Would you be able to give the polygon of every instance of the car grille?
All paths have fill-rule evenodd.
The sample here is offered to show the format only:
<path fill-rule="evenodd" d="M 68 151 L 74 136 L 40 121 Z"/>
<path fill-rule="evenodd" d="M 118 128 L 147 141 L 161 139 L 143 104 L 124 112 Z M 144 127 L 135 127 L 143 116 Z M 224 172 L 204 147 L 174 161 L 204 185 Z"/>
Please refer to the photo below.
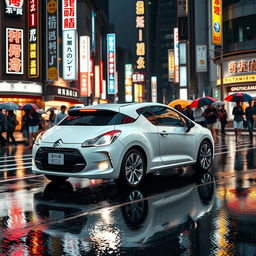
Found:
<path fill-rule="evenodd" d="M 78 149 L 64 148 L 56 148 L 42 147 L 38 149 L 38 150 L 35 157 L 35 163 L 38 169 L 58 172 L 63 172 L 74 173 L 82 171 L 86 166 L 86 162 L 81 154 Z M 48 153 L 60 153 L 64 154 L 64 165 L 56 165 L 48 164 Z"/>

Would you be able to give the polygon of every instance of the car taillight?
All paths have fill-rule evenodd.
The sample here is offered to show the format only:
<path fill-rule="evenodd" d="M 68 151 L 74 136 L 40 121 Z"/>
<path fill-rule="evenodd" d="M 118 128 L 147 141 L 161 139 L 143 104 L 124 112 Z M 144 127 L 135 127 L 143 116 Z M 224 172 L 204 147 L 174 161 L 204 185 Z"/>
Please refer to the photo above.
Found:
<path fill-rule="evenodd" d="M 113 130 L 100 135 L 95 138 L 88 140 L 85 141 L 82 145 L 82 147 L 91 147 L 104 146 L 109 145 L 115 141 L 117 137 L 121 134 L 121 131 L 119 130 Z"/>

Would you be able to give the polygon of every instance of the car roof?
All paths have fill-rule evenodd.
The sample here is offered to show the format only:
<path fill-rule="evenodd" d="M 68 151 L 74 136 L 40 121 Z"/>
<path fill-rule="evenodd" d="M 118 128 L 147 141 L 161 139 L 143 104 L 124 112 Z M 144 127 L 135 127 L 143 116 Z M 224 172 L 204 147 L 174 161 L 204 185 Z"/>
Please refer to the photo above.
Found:
<path fill-rule="evenodd" d="M 134 118 L 136 118 L 138 117 L 138 113 L 135 111 L 138 110 L 140 108 L 150 106 L 166 106 L 164 107 L 168 106 L 163 104 L 158 103 L 148 102 L 144 102 L 140 103 L 107 103 L 95 105 L 87 106 L 80 109 L 93 109 L 110 110 L 123 113 Z"/>

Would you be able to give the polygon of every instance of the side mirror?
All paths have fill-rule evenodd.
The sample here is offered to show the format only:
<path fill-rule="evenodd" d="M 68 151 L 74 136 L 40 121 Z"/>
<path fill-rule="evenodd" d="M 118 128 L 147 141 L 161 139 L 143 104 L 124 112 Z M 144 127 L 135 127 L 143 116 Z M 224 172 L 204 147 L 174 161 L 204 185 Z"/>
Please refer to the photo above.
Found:
<path fill-rule="evenodd" d="M 186 121 L 186 125 L 187 127 L 186 132 L 188 132 L 196 125 L 194 123 L 187 119 Z"/>

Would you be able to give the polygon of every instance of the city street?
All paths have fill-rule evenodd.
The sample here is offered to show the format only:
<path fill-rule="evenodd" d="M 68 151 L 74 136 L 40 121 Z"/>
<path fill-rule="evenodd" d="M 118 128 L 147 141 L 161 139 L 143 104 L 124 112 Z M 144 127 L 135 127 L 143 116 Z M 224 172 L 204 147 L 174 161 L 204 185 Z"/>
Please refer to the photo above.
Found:
<path fill-rule="evenodd" d="M 1 226 L 0 255 L 178 255 L 256 255 L 255 219 L 256 211 L 256 171 L 255 167 L 256 151 L 256 141 L 250 141 L 248 136 L 243 135 L 240 144 L 236 144 L 234 136 L 229 134 L 216 144 L 214 161 L 209 173 L 194 175 L 194 171 L 190 167 L 159 172 L 149 177 L 143 186 L 135 190 L 120 190 L 113 181 L 78 179 L 70 179 L 62 185 L 50 182 L 40 175 L 34 175 L 31 170 L 31 151 L 21 144 L 0 149 L 1 176 L 0 209 Z"/>

